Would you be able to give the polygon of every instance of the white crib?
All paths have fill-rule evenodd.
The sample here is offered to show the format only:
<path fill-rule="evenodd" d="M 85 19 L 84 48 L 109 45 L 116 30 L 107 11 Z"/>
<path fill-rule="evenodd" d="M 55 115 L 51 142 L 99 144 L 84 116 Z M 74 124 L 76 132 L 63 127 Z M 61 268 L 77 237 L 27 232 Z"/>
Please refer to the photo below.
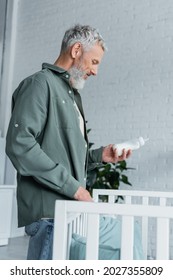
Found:
<path fill-rule="evenodd" d="M 119 216 L 122 221 L 121 236 L 120 259 L 133 259 L 134 226 L 134 221 L 137 219 L 141 226 L 142 238 L 142 243 L 144 254 L 144 258 L 147 259 L 148 253 L 150 251 L 148 239 L 149 224 L 154 223 L 151 230 L 155 232 L 155 240 L 156 252 L 155 259 L 170 259 L 170 248 L 171 230 L 173 219 L 173 193 L 171 192 L 134 191 L 118 190 L 94 190 L 93 197 L 95 201 L 99 201 L 99 196 L 103 195 L 108 197 L 108 203 L 100 203 L 69 201 L 56 201 L 55 210 L 55 224 L 54 231 L 53 254 L 53 259 L 69 259 L 70 246 L 72 233 L 76 233 L 86 237 L 86 259 L 98 259 L 98 254 L 99 246 L 98 242 L 99 238 L 99 214 Z M 115 203 L 117 196 L 123 196 L 125 200 Z"/>

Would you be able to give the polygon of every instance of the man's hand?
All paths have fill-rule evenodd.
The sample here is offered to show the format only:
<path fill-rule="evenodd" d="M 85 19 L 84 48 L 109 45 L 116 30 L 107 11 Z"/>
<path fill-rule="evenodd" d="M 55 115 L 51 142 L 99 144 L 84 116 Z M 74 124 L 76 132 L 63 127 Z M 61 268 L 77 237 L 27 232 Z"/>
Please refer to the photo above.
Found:
<path fill-rule="evenodd" d="M 113 149 L 113 144 L 111 144 L 103 148 L 102 156 L 102 160 L 103 162 L 116 163 L 120 161 L 126 160 L 132 153 L 132 151 L 131 150 L 125 151 L 125 149 L 123 149 L 123 152 L 121 156 L 118 156 L 117 149 Z"/>
<path fill-rule="evenodd" d="M 84 188 L 80 186 L 74 196 L 75 199 L 79 201 L 84 201 L 93 202 L 93 200 L 89 192 Z"/>

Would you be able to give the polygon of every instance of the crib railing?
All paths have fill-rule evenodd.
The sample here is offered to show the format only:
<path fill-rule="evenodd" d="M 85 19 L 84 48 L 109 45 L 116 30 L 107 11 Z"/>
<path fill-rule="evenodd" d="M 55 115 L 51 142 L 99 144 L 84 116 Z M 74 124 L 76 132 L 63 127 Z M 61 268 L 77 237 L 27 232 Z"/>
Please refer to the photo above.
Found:
<path fill-rule="evenodd" d="M 171 192 L 150 191 L 126 190 L 110 190 L 98 189 L 94 189 L 93 191 L 93 195 L 94 201 L 99 201 L 100 196 L 107 196 L 108 201 L 109 203 L 113 203 L 117 200 L 118 196 L 123 196 L 124 200 L 120 202 L 127 204 L 151 205 L 166 206 L 173 206 L 173 193 Z M 147 259 L 148 249 L 148 233 L 149 216 L 143 215 L 145 216 L 141 216 L 142 238 L 142 242 L 144 254 L 145 259 Z M 156 241 L 157 243 L 156 247 L 158 248 L 161 244 L 161 240 L 163 239 L 162 232 L 164 228 L 164 234 L 166 234 L 166 236 L 169 236 L 169 225 L 168 220 L 164 219 L 161 223 L 161 227 L 159 230 L 159 223 L 158 221 L 157 228 L 158 233 L 156 233 L 157 239 Z M 168 243 L 167 245 L 164 249 L 168 251 L 169 247 Z M 159 256 L 156 257 L 159 258 Z"/>
<path fill-rule="evenodd" d="M 102 214 L 120 216 L 122 220 L 121 239 L 121 250 L 120 259 L 133 259 L 134 226 L 134 221 L 136 217 L 141 217 L 142 237 L 143 247 L 146 259 L 147 252 L 148 238 L 148 218 L 152 217 L 157 220 L 157 230 L 156 234 L 157 238 L 156 247 L 156 259 L 169 259 L 169 243 L 170 221 L 173 217 L 172 204 L 173 206 L 173 194 L 166 192 L 130 191 L 95 190 L 93 195 L 95 200 L 98 200 L 99 195 L 108 195 L 108 203 L 100 203 L 69 201 L 56 201 L 55 212 L 54 243 L 53 241 L 53 259 L 68 259 L 72 233 L 74 232 L 86 237 L 86 259 L 98 259 L 99 223 L 99 215 Z M 114 203 L 117 196 L 123 196 L 124 200 L 120 203 Z M 93 229 L 93 223 L 94 225 L 94 232 Z M 127 236 L 127 230 L 128 232 L 128 239 Z"/>

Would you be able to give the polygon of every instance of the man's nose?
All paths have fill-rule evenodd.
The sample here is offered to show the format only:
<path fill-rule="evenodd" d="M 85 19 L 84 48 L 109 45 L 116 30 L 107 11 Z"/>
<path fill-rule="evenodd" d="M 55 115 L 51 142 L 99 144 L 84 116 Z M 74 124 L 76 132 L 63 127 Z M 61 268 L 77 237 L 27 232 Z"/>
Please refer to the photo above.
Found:
<path fill-rule="evenodd" d="M 97 65 L 96 67 L 95 65 L 91 70 L 91 74 L 95 76 L 96 74 L 97 76 L 98 69 Z"/>

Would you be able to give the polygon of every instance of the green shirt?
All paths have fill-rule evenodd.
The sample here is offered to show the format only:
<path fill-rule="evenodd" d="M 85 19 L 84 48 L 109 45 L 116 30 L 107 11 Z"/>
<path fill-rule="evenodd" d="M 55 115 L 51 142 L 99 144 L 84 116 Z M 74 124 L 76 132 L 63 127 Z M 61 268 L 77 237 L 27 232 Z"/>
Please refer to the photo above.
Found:
<path fill-rule="evenodd" d="M 69 82 L 69 73 L 63 69 L 49 64 L 44 63 L 42 70 L 23 80 L 13 94 L 12 103 L 12 114 L 7 134 L 6 143 L 6 152 L 17 171 L 17 190 L 18 212 L 18 222 L 19 226 L 24 226 L 45 217 L 50 218 L 54 218 L 54 205 L 56 199 L 72 199 L 79 186 L 86 187 L 86 173 L 88 163 L 96 163 L 101 161 L 102 147 L 96 150 L 88 151 L 88 143 L 85 126 L 85 140 L 82 134 L 79 125 L 78 113 L 75 107 L 74 102 L 76 96 L 78 101 L 77 104 L 84 118 L 81 100 L 78 92 L 72 88 Z"/>

